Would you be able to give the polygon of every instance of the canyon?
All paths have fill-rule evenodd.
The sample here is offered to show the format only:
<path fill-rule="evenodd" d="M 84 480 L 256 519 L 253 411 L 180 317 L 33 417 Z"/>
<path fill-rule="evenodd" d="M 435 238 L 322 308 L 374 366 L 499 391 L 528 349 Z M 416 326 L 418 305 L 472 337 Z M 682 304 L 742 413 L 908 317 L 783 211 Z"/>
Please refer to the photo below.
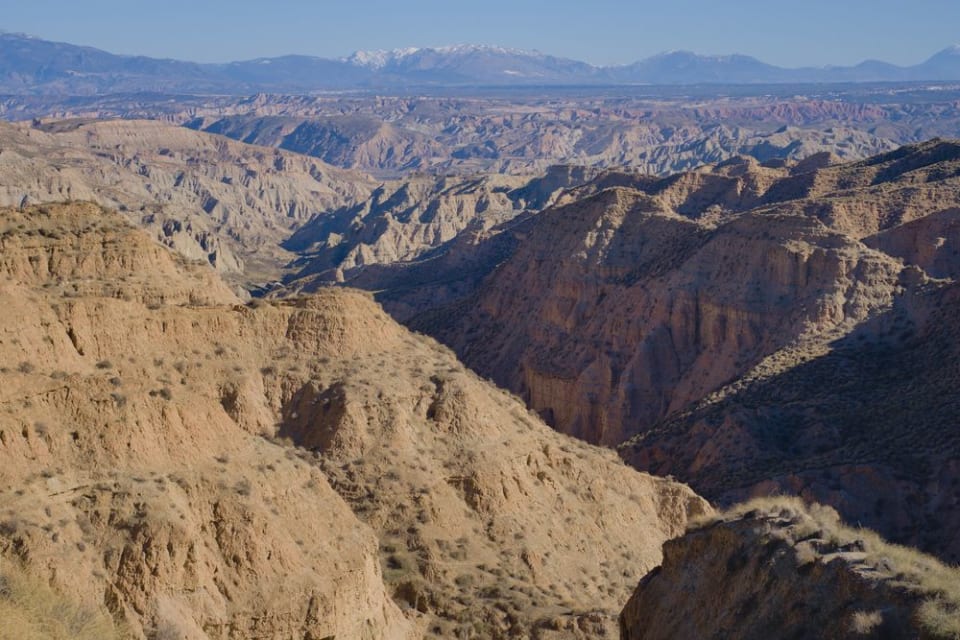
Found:
<path fill-rule="evenodd" d="M 516 393 L 558 430 L 592 442 L 618 446 L 625 459 L 638 468 L 679 477 L 712 500 L 725 504 L 757 494 L 784 491 L 835 506 L 844 517 L 954 562 L 957 551 L 948 521 L 956 511 L 955 431 L 952 427 L 953 323 L 949 320 L 956 274 L 955 227 L 960 147 L 951 141 L 934 141 L 856 163 L 819 165 L 815 160 L 784 168 L 768 168 L 747 159 L 664 179 L 600 176 L 565 203 L 538 214 L 524 230 L 525 238 L 471 296 L 413 317 L 409 323 L 451 345 L 466 364 Z"/>
<path fill-rule="evenodd" d="M 320 77 L 346 65 L 366 78 L 400 78 L 410 70 L 492 79 L 500 55 L 563 78 L 583 72 L 578 63 L 497 48 L 364 52 L 341 62 L 287 59 L 217 70 L 181 62 L 155 93 L 105 93 L 99 82 L 134 87 L 148 75 L 137 58 L 115 75 L 57 76 L 42 88 L 27 76 L 0 77 L 26 84 L 0 100 L 0 215 L 0 615 L 29 637 L 175 639 L 486 638 L 916 637 L 957 638 L 959 623 L 960 436 L 955 388 L 960 372 L 960 249 L 960 89 L 946 79 L 935 83 L 640 86 L 435 86 L 422 92 L 251 93 L 267 80 L 294 88 L 305 65 Z M 749 60 L 687 58 L 682 53 L 635 65 L 631 73 L 660 73 L 689 62 L 691 78 Z M 89 64 L 114 63 L 85 50 Z M 191 95 L 166 95 L 182 81 Z"/>

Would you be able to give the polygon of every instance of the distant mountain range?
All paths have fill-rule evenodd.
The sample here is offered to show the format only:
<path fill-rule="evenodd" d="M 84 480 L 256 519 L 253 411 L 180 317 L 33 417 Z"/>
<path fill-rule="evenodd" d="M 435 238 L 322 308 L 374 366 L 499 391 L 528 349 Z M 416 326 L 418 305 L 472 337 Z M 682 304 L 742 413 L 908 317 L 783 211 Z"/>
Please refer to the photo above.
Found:
<path fill-rule="evenodd" d="M 745 55 L 706 56 L 684 51 L 666 52 L 628 65 L 600 67 L 574 60 L 528 51 L 498 47 L 473 45 L 432 48 L 412 48 L 389 51 L 359 51 L 346 58 L 334 59 L 295 55 L 218 64 L 202 64 L 176 60 L 112 54 L 99 49 L 49 41 L 20 34 L 0 33 L 0 93 L 86 95 L 104 93 L 138 92 L 246 94 L 256 92 L 299 92 L 416 87 L 559 85 L 638 85 L 826 83 L 935 81 L 960 81 L 960 45 L 944 49 L 919 65 L 903 67 L 872 60 L 850 67 L 833 66 L 790 69 L 774 66 Z"/>

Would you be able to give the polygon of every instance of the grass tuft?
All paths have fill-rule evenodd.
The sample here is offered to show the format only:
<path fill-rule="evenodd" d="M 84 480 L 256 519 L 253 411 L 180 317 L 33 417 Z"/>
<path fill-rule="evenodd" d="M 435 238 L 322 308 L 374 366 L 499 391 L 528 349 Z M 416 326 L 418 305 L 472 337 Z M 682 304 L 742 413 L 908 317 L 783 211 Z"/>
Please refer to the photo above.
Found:
<path fill-rule="evenodd" d="M 0 640 L 113 640 L 119 638 L 120 634 L 110 618 L 105 612 L 89 608 L 71 601 L 42 580 L 28 574 L 14 562 L 0 560 Z"/>
<path fill-rule="evenodd" d="M 688 532 L 706 528 L 716 523 L 741 519 L 761 518 L 778 520 L 781 525 L 773 530 L 793 545 L 811 536 L 827 541 L 830 547 L 838 551 L 851 545 L 863 551 L 863 563 L 872 568 L 875 575 L 920 595 L 921 603 L 917 611 L 918 621 L 930 638 L 960 640 L 960 568 L 948 566 L 933 557 L 912 548 L 888 542 L 871 530 L 846 526 L 832 507 L 816 504 L 807 504 L 798 497 L 773 496 L 757 498 L 734 506 L 720 514 L 692 521 L 688 526 Z M 869 617 L 864 615 L 857 620 L 868 627 Z"/>

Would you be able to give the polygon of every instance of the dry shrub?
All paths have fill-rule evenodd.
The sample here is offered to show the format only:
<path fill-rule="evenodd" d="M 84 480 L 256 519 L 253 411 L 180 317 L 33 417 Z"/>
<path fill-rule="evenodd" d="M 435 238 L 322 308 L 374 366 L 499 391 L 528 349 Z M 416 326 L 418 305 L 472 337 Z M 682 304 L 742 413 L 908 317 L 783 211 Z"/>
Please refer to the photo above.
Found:
<path fill-rule="evenodd" d="M 865 553 L 864 563 L 873 567 L 877 576 L 888 579 L 895 585 L 921 594 L 922 602 L 918 609 L 917 618 L 929 638 L 960 640 L 960 568 L 945 565 L 935 558 L 910 547 L 890 543 L 871 530 L 851 527 L 844 524 L 835 510 L 828 506 L 804 503 L 799 497 L 770 496 L 757 498 L 734 506 L 725 512 L 691 522 L 688 531 L 704 528 L 721 521 L 728 521 L 746 517 L 776 517 L 791 522 L 790 527 L 781 529 L 783 537 L 793 544 L 812 534 L 827 541 L 835 547 L 856 543 Z M 865 613 L 853 623 L 868 628 L 873 617 Z"/>
<path fill-rule="evenodd" d="M 0 640 L 113 640 L 119 638 L 120 634 L 109 616 L 103 611 L 89 608 L 74 602 L 55 590 L 46 582 L 28 574 L 18 564 L 0 559 Z"/>

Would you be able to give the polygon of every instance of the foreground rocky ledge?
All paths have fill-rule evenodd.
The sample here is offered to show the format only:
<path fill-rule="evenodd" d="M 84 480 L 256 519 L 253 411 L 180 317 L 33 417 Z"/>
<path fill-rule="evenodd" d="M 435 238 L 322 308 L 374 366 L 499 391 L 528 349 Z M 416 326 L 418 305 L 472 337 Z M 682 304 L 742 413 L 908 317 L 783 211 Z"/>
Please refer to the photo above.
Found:
<path fill-rule="evenodd" d="M 870 531 L 845 527 L 831 508 L 819 506 L 806 507 L 798 498 L 769 498 L 745 503 L 719 517 L 696 524 L 686 535 L 664 544 L 664 565 L 646 575 L 620 616 L 623 640 L 733 638 L 960 638 L 960 571 L 912 549 L 886 543 Z"/>

